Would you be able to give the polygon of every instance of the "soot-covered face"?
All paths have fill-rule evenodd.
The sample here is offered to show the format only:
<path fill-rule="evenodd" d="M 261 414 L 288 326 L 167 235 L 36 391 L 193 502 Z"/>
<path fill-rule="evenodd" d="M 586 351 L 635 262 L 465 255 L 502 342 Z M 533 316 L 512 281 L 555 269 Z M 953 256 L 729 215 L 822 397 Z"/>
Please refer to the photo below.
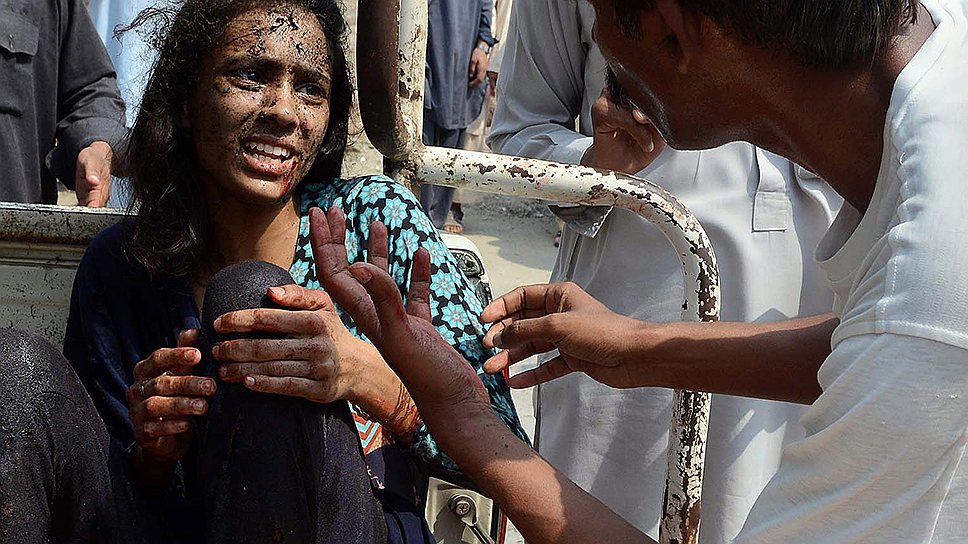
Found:
<path fill-rule="evenodd" d="M 316 17 L 308 11 L 297 8 L 256 8 L 239 16 L 228 25 L 221 44 L 205 54 L 199 82 L 190 103 L 185 121 L 192 134 L 198 167 L 206 195 L 215 203 L 230 198 L 249 205 L 270 204 L 286 201 L 311 166 L 325 136 L 330 114 L 331 66 L 326 36 Z"/>

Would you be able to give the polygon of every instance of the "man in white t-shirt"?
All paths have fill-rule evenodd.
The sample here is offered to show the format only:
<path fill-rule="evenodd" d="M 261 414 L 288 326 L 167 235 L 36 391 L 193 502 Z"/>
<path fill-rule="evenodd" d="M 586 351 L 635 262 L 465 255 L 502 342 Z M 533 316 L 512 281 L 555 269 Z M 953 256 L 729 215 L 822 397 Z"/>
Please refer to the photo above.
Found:
<path fill-rule="evenodd" d="M 613 313 L 573 285 L 531 286 L 508 294 L 486 308 L 483 319 L 502 322 L 487 337 L 504 350 L 485 365 L 489 372 L 555 346 L 563 356 L 511 379 L 512 386 L 527 386 L 579 370 L 613 387 L 653 386 L 694 389 L 810 403 L 802 421 L 808 436 L 785 450 L 778 472 L 755 503 L 737 544 L 876 543 L 960 543 L 968 541 L 968 463 L 963 463 L 968 437 L 968 189 L 968 0 L 870 0 L 851 2 L 792 0 L 591 0 L 596 9 L 596 40 L 631 97 L 675 148 L 704 148 L 740 138 L 788 157 L 826 179 L 848 202 L 818 249 L 818 258 L 835 292 L 837 319 L 805 319 L 767 324 L 642 323 Z M 571 483 L 502 428 L 471 386 L 475 377 L 418 316 L 405 318 L 391 278 L 373 268 L 355 264 L 355 274 L 375 301 L 379 319 L 366 320 L 367 300 L 333 290 L 334 298 L 354 315 L 407 385 L 440 445 L 508 514 L 529 542 L 649 542 L 647 538 Z M 410 312 L 421 316 L 420 289 L 411 296 Z"/>
<path fill-rule="evenodd" d="M 760 322 L 831 313 L 833 296 L 812 252 L 837 213 L 841 199 L 822 181 L 791 162 L 742 141 L 703 151 L 647 150 L 639 142 L 652 142 L 652 132 L 634 120 L 633 113 L 613 103 L 603 106 L 606 62 L 592 39 L 594 8 L 584 0 L 530 0 L 516 3 L 507 40 L 491 142 L 496 152 L 621 171 L 647 179 L 676 195 L 704 225 L 715 248 L 720 271 L 722 320 Z M 535 447 L 556 468 L 643 532 L 656 536 L 662 515 L 672 391 L 658 388 L 614 389 L 578 373 L 535 387 Z M 615 312 L 644 321 L 679 321 L 684 293 L 680 259 L 666 238 L 646 219 L 629 210 L 601 208 L 566 209 L 586 226 L 588 215 L 607 213 L 594 236 L 577 226 L 565 228 L 550 282 L 573 282 Z M 704 470 L 702 544 L 727 544 L 738 534 L 753 504 L 778 467 L 783 446 L 804 437 L 800 422 L 804 405 L 724 395 L 713 396 Z"/>

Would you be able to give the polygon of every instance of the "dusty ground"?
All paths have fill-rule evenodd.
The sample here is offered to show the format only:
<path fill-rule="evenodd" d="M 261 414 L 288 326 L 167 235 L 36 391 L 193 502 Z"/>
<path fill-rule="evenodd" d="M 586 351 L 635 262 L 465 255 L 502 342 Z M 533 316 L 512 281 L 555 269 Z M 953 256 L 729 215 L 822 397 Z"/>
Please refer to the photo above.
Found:
<path fill-rule="evenodd" d="M 483 200 L 477 204 L 465 205 L 465 236 L 476 244 L 482 255 L 493 293 L 497 297 L 519 286 L 548 281 L 557 251 L 552 242 L 556 227 L 554 218 L 543 204 L 534 201 L 499 195 L 484 195 Z M 530 390 L 514 392 L 514 398 L 523 422 L 529 433 L 533 433 L 534 421 Z"/>

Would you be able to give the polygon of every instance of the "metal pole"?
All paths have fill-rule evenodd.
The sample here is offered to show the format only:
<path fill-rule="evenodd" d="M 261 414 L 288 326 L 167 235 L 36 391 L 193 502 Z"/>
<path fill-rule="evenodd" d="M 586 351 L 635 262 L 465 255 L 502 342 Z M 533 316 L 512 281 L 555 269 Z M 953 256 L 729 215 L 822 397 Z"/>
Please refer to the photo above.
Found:
<path fill-rule="evenodd" d="M 426 1 L 376 0 L 358 0 L 357 74 L 359 89 L 361 117 L 369 140 L 384 157 L 384 170 L 386 174 L 407 186 L 415 193 L 420 190 L 407 163 L 422 144 L 423 100 L 428 24 L 428 9 Z"/>
<path fill-rule="evenodd" d="M 683 268 L 684 294 L 681 318 L 686 321 L 717 321 L 719 317 L 719 279 L 715 256 L 708 238 L 698 221 L 673 195 L 648 181 L 623 174 L 532 159 L 429 147 L 424 149 L 416 163 L 416 178 L 422 182 L 553 201 L 593 205 L 610 205 L 630 210 L 650 221 L 666 236 L 678 254 Z M 710 399 L 708 394 L 688 391 L 675 391 L 669 441 L 664 513 L 659 539 L 662 544 L 697 544 L 701 507 L 702 479 Z"/>
<path fill-rule="evenodd" d="M 675 196 L 649 181 L 623 174 L 576 165 L 569 165 L 532 159 L 433 147 L 425 147 L 415 162 L 415 170 L 418 181 L 485 192 L 498 193 L 558 202 L 566 202 L 589 205 L 610 205 L 630 210 L 644 217 L 661 230 L 676 250 L 682 262 L 685 286 L 682 319 L 697 321 L 717 321 L 719 312 L 719 287 L 717 266 L 711 244 L 698 221 Z"/>

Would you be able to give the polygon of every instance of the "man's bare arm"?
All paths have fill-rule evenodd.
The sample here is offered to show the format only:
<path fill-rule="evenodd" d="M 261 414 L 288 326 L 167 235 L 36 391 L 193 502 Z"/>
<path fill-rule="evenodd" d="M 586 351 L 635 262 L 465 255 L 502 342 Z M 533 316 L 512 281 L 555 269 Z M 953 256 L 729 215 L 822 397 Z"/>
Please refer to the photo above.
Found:
<path fill-rule="evenodd" d="M 831 314 L 769 323 L 672 323 L 655 326 L 658 331 L 643 327 L 637 334 L 651 338 L 653 362 L 647 367 L 636 364 L 636 370 L 656 382 L 658 386 L 808 404 L 812 404 L 822 392 L 817 379 L 817 372 L 830 352 L 830 337 L 839 320 Z"/>
<path fill-rule="evenodd" d="M 558 349 L 560 355 L 537 368 L 514 376 L 509 383 L 514 387 L 522 388 L 549 381 L 572 372 L 583 372 L 600 382 L 618 388 L 647 387 L 668 387 L 803 403 L 812 403 L 821 392 L 815 375 L 830 351 L 830 337 L 837 324 L 836 317 L 828 315 L 770 323 L 646 323 L 614 313 L 573 284 L 552 284 L 522 287 L 498 299 L 485 309 L 482 319 L 495 324 L 485 337 L 485 344 L 504 349 L 485 364 L 485 371 L 496 372 L 536 354 Z"/>

